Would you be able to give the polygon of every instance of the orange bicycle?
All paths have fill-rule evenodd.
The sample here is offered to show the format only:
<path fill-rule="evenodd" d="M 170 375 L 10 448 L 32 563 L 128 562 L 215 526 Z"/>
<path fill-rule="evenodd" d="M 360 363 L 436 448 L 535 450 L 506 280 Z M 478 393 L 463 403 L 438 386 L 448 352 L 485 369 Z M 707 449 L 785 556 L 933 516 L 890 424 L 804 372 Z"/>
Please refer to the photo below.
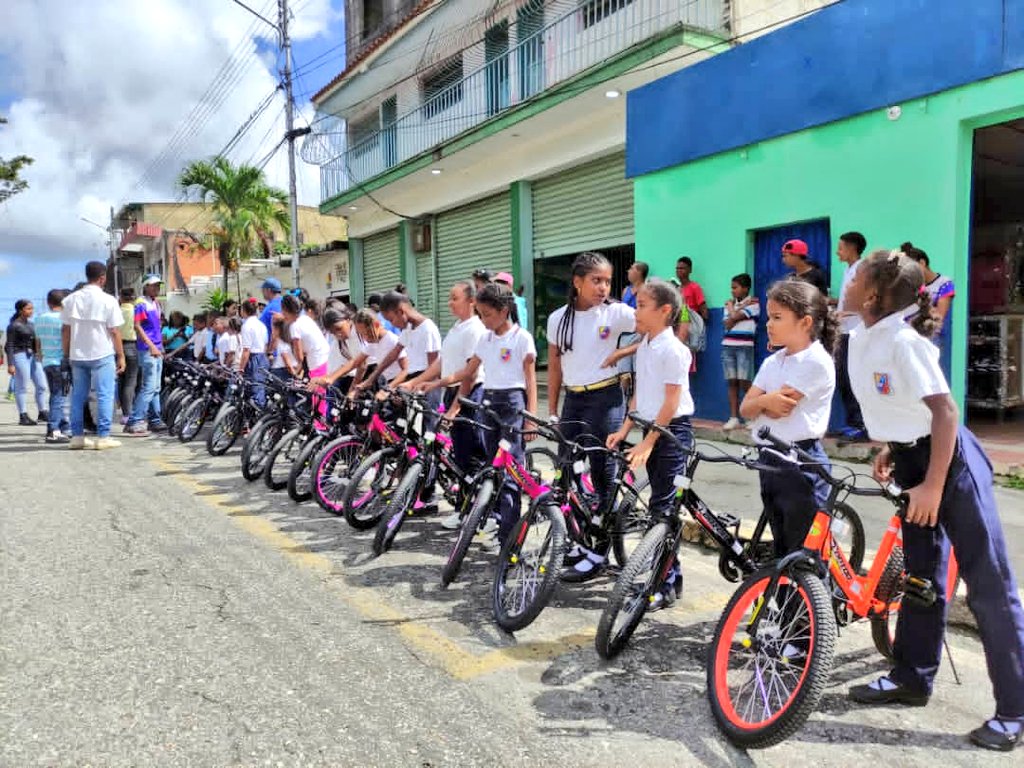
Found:
<path fill-rule="evenodd" d="M 893 622 L 903 600 L 931 604 L 938 598 L 931 581 L 904 574 L 901 521 L 905 510 L 902 490 L 894 484 L 874 488 L 858 487 L 854 472 L 841 479 L 832 476 L 812 457 L 762 428 L 758 436 L 782 458 L 819 474 L 830 486 L 828 501 L 816 515 L 803 544 L 803 548 L 752 574 L 734 593 L 718 623 L 709 652 L 707 687 L 712 712 L 721 731 L 738 747 L 766 747 L 781 742 L 799 729 L 817 706 L 830 677 L 838 627 L 858 618 L 871 620 L 874 643 L 883 656 L 892 657 Z M 885 497 L 896 506 L 868 573 L 854 570 L 833 533 L 833 509 L 849 495 Z M 955 591 L 955 561 L 951 558 L 947 598 Z"/>

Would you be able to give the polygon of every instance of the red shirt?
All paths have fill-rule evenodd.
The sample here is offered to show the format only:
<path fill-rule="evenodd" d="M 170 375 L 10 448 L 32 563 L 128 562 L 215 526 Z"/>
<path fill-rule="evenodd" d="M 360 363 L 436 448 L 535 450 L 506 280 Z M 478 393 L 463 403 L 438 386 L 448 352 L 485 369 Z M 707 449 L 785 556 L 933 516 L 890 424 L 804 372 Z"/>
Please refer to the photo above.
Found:
<path fill-rule="evenodd" d="M 684 300 L 689 308 L 696 311 L 706 302 L 705 296 L 700 285 L 694 281 L 690 281 L 680 289 Z"/>

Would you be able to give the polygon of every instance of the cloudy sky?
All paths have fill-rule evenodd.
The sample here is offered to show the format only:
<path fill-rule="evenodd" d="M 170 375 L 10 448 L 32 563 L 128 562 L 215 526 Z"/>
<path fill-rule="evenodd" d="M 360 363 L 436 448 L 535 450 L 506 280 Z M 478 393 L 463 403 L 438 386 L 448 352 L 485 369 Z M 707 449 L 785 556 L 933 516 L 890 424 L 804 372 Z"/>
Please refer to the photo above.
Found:
<path fill-rule="evenodd" d="M 222 149 L 277 83 L 279 68 L 274 31 L 229 0 L 104 0 L 5 0 L 0 35 L 0 111 L 10 122 L 0 129 L 0 158 L 24 153 L 36 159 L 24 174 L 31 188 L 0 205 L 0 320 L 6 321 L 16 297 L 39 298 L 51 287 L 77 282 L 85 260 L 106 256 L 106 232 L 81 221 L 81 216 L 105 225 L 111 208 L 129 202 L 177 199 L 174 178 L 188 161 L 213 155 Z M 297 94 L 305 120 L 313 119 L 308 97 L 343 68 L 343 0 L 291 0 Z M 235 162 L 260 162 L 283 136 L 283 99 L 280 92 L 228 156 Z M 299 160 L 299 203 L 314 205 L 319 202 L 317 169 Z M 280 149 L 265 167 L 270 183 L 287 188 L 287 154 Z M 247 0 L 247 5 L 276 20 L 277 0 Z"/>

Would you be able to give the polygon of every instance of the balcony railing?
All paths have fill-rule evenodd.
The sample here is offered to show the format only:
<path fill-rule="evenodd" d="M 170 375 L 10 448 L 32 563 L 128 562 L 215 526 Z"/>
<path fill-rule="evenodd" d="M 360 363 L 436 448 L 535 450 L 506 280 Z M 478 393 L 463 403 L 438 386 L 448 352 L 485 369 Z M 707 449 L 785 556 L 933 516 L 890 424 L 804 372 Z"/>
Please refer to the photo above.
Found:
<path fill-rule="evenodd" d="M 681 26 L 721 33 L 727 28 L 729 0 L 554 0 L 544 5 L 547 17 L 560 13 L 555 20 L 529 34 L 529 20 L 521 17 L 510 28 L 511 46 L 496 54 L 493 39 L 476 55 L 486 62 L 424 103 L 419 98 L 419 83 L 415 87 L 412 109 L 346 148 L 344 128 L 321 138 L 330 141 L 321 164 L 321 196 L 325 201 L 510 109 L 648 39 Z M 399 86 L 399 106 L 407 92 Z M 474 57 L 468 50 L 462 54 L 464 62 Z"/>

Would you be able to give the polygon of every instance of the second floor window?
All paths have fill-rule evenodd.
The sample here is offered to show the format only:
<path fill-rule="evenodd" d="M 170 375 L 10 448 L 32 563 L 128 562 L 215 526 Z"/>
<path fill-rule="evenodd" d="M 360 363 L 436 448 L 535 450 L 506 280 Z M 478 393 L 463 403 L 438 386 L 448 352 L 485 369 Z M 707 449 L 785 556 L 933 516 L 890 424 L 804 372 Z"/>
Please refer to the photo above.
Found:
<path fill-rule="evenodd" d="M 635 0 L 580 0 L 579 5 L 584 29 L 591 27 L 614 13 L 632 4 Z"/>
<path fill-rule="evenodd" d="M 424 119 L 429 119 L 461 102 L 463 95 L 463 61 L 460 53 L 439 66 L 422 80 L 422 111 Z"/>

